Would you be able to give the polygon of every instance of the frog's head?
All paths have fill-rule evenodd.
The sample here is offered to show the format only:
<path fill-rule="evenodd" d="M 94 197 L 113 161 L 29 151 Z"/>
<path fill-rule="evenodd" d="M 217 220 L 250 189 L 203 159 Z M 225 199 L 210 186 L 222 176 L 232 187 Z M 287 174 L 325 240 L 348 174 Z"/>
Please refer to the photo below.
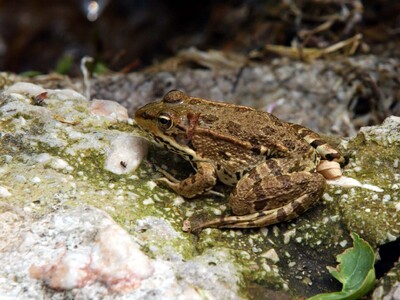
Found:
<path fill-rule="evenodd" d="M 138 109 L 135 113 L 134 119 L 137 123 L 148 135 L 153 142 L 170 150 L 182 154 L 186 154 L 190 149 L 190 141 L 199 115 L 196 111 L 196 107 L 190 104 L 192 98 L 183 92 L 178 90 L 172 90 L 165 95 L 161 100 L 150 103 Z"/>

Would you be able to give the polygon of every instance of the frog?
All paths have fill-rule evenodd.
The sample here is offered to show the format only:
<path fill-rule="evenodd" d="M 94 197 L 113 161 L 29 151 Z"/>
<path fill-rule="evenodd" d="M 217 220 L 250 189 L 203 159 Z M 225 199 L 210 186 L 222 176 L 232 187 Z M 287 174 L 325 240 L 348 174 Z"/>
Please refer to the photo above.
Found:
<path fill-rule="evenodd" d="M 149 140 L 157 145 L 181 156 L 190 162 L 196 172 L 181 180 L 177 180 L 166 171 L 157 181 L 187 199 L 192 199 L 212 192 L 218 182 L 233 188 L 227 199 L 232 213 L 213 219 L 196 222 L 185 221 L 184 231 L 198 232 L 205 228 L 257 228 L 291 220 L 301 215 L 316 203 L 323 195 L 326 184 L 325 177 L 315 170 L 321 160 L 333 161 L 343 165 L 345 159 L 339 150 L 329 144 L 317 133 L 301 125 L 283 121 L 272 114 L 249 107 L 230 103 L 214 101 L 190 96 L 179 90 L 171 90 L 159 100 L 146 104 L 135 112 L 134 119 Z"/>

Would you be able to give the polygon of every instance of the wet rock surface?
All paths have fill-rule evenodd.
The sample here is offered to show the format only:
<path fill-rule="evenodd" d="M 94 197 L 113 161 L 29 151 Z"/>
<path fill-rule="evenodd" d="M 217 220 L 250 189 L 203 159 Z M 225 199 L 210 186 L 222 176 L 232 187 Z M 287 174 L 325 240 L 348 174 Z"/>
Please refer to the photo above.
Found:
<path fill-rule="evenodd" d="M 73 91 L 51 90 L 35 86 L 21 85 L 0 93 L 0 211 L 1 233 L 0 261 L 5 268 L 0 272 L 0 290 L 2 295 L 20 298 L 33 297 L 57 299 L 80 296 L 92 298 L 125 299 L 199 299 L 203 298 L 230 299 L 251 298 L 261 294 L 287 298 L 313 295 L 320 292 L 338 290 L 339 286 L 325 269 L 327 265 L 335 265 L 335 256 L 351 245 L 350 231 L 356 232 L 376 249 L 380 245 L 398 239 L 400 235 L 399 163 L 400 143 L 399 138 L 400 122 L 398 117 L 391 117 L 381 125 L 361 129 L 355 138 L 340 144 L 349 160 L 343 175 L 380 188 L 381 192 L 360 187 L 347 188 L 329 185 L 321 201 L 309 211 L 292 222 L 255 230 L 228 230 L 206 229 L 197 236 L 181 232 L 182 221 L 193 215 L 204 213 L 211 217 L 230 213 L 225 198 L 204 198 L 187 201 L 162 187 L 158 187 L 153 180 L 159 175 L 153 168 L 154 164 L 168 166 L 168 160 L 174 167 L 171 173 L 190 172 L 190 167 L 171 155 L 153 147 L 149 149 L 149 159 L 139 164 L 144 157 L 146 145 L 142 143 L 118 143 L 125 140 L 139 139 L 140 132 L 130 119 L 91 114 L 90 101 Z M 97 238 L 101 222 L 110 222 L 129 234 L 131 239 L 153 270 L 140 278 L 132 289 L 117 291 L 101 280 L 87 280 L 87 284 L 69 289 L 58 287 L 50 288 L 44 272 L 28 272 L 32 265 L 39 266 L 51 265 L 68 251 L 91 249 Z M 374 293 L 378 299 L 395 294 L 400 275 L 397 265 L 381 278 Z M 106 168 L 106 162 L 111 158 L 112 168 Z M 138 157 L 132 158 L 129 153 L 140 153 Z"/>

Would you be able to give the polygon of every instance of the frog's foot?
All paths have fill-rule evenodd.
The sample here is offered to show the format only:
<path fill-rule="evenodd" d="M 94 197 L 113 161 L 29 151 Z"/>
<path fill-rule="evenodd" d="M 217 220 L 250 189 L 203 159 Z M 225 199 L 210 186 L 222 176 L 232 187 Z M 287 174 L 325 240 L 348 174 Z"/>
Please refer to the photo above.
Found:
<path fill-rule="evenodd" d="M 269 210 L 257 212 L 240 216 L 225 216 L 208 221 L 202 222 L 193 222 L 185 221 L 184 229 L 193 233 L 198 233 L 204 228 L 254 228 L 267 226 L 296 218 L 311 206 L 304 206 L 305 203 L 310 203 L 309 199 L 310 195 L 309 194 L 305 194 L 293 201 L 281 207 Z"/>
<path fill-rule="evenodd" d="M 214 190 L 210 190 L 208 191 L 207 191 L 203 194 L 206 195 L 215 196 L 224 198 L 225 196 L 225 194 Z"/>
<path fill-rule="evenodd" d="M 166 181 L 176 183 L 180 181 L 175 178 L 175 177 L 165 170 L 159 167 L 156 167 L 156 170 L 165 176 L 163 177 L 165 178 L 160 178 L 156 179 L 156 181 L 162 183 Z M 169 184 L 167 183 L 166 183 L 167 185 Z"/>
<path fill-rule="evenodd" d="M 185 179 L 180 181 L 176 179 L 166 172 L 163 174 L 167 177 L 157 179 L 157 182 L 162 184 L 168 187 L 174 191 L 178 194 L 186 198 L 193 198 L 200 195 L 210 191 L 215 185 L 217 181 L 215 170 L 212 164 L 202 162 L 197 164 L 197 173 L 190 176 Z"/>

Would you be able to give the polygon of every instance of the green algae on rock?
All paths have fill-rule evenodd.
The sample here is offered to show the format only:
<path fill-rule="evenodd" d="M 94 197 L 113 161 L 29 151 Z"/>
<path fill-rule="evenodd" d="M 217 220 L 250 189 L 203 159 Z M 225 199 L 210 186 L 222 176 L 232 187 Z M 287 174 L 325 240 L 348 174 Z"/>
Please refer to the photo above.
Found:
<path fill-rule="evenodd" d="M 379 245 L 394 240 L 400 236 L 400 170 L 399 166 L 400 152 L 400 117 L 396 117 L 392 116 L 384 121 L 382 125 L 362 128 L 356 137 L 349 142 L 348 147 L 350 158 L 350 162 L 346 169 L 345 175 L 358 179 L 359 181 L 375 185 L 383 189 L 383 192 L 379 193 L 362 189 L 351 189 L 347 191 L 343 189 L 340 194 L 340 200 L 338 203 L 343 216 L 344 222 L 349 229 L 358 233 L 366 240 L 373 245 Z"/>

